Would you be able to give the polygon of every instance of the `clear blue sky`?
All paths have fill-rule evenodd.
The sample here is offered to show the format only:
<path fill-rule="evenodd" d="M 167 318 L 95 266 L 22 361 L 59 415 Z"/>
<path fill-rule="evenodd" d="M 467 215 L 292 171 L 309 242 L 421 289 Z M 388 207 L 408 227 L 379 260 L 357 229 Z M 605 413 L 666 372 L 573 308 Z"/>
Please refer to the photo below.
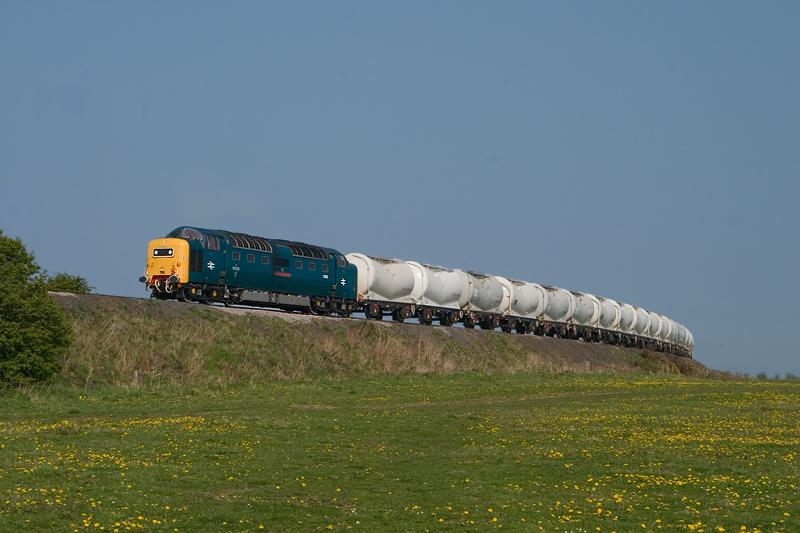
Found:
<path fill-rule="evenodd" d="M 145 296 L 140 283 L 147 240 L 184 224 L 229 229 L 495 273 L 609 296 L 669 315 L 694 330 L 699 360 L 721 369 L 800 373 L 798 262 L 800 151 L 800 2 L 283 2 L 4 2 L 0 3 L 0 229 L 24 240 L 45 269 L 83 275 L 102 293 Z"/>

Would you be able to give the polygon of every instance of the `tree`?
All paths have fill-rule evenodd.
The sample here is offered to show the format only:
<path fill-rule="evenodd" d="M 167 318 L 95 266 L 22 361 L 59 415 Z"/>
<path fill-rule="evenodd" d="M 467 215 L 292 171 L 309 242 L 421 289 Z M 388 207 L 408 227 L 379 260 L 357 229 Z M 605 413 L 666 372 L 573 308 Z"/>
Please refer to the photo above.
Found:
<path fill-rule="evenodd" d="M 86 279 L 80 276 L 72 275 L 65 273 L 58 273 L 54 275 L 46 277 L 45 286 L 47 291 L 62 292 L 67 292 L 83 294 L 91 293 L 93 288 L 88 283 Z"/>
<path fill-rule="evenodd" d="M 20 240 L 6 237 L 0 229 L 0 385 L 23 385 L 46 379 L 59 370 L 59 358 L 71 342 L 71 331 L 66 314 L 46 292 L 45 279 L 34 259 Z"/>

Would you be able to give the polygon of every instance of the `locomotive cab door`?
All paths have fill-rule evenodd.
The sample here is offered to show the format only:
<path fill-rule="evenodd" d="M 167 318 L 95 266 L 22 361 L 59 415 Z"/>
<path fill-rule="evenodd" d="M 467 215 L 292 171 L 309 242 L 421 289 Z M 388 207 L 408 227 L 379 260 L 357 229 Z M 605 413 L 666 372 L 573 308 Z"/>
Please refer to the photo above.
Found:
<path fill-rule="evenodd" d="M 206 241 L 206 245 L 200 265 L 204 274 L 204 280 L 207 284 L 214 285 L 225 285 L 227 276 L 226 267 L 227 246 L 223 246 L 219 237 L 212 235 L 208 235 Z"/>
<path fill-rule="evenodd" d="M 272 259 L 272 280 L 273 288 L 276 292 L 289 293 L 294 292 L 293 280 L 292 261 L 293 257 L 291 251 L 285 246 L 279 245 L 274 247 Z"/>

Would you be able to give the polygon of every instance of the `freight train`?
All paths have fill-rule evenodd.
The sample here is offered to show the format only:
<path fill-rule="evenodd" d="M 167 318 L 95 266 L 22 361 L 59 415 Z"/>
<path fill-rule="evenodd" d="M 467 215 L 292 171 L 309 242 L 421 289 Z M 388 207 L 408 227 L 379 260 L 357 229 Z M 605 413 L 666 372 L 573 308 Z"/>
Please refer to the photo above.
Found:
<path fill-rule="evenodd" d="M 140 278 L 154 298 L 201 302 L 271 307 L 324 315 L 336 314 L 346 317 L 361 311 L 369 319 L 381 320 L 387 316 L 398 322 L 413 318 L 426 325 L 436 322 L 444 327 L 461 323 L 466 328 L 499 329 L 509 333 L 542 335 L 658 350 L 688 357 L 693 355 L 694 337 L 687 328 L 665 316 L 638 307 L 585 293 L 503 277 L 357 253 L 345 255 L 334 249 L 292 241 L 259 237 L 242 233 L 182 226 L 148 243 L 145 275 Z"/>

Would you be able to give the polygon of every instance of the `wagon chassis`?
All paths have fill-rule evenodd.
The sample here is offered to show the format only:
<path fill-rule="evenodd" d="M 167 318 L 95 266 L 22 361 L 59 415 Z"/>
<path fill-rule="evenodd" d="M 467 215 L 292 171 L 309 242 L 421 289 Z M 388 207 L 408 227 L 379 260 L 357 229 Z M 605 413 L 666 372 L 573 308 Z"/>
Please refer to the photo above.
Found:
<path fill-rule="evenodd" d="M 390 317 L 396 322 L 402 322 L 409 318 L 417 318 L 421 325 L 431 325 L 435 319 L 440 325 L 448 327 L 460 322 L 465 329 L 473 329 L 477 326 L 485 330 L 494 330 L 499 327 L 503 333 L 531 334 L 556 338 L 576 340 L 672 353 L 678 356 L 691 358 L 690 352 L 674 344 L 631 333 L 620 332 L 597 327 L 581 325 L 569 322 L 559 322 L 489 313 L 393 302 L 366 300 L 359 302 L 356 311 L 362 311 L 368 320 L 382 320 L 386 317 Z"/>

